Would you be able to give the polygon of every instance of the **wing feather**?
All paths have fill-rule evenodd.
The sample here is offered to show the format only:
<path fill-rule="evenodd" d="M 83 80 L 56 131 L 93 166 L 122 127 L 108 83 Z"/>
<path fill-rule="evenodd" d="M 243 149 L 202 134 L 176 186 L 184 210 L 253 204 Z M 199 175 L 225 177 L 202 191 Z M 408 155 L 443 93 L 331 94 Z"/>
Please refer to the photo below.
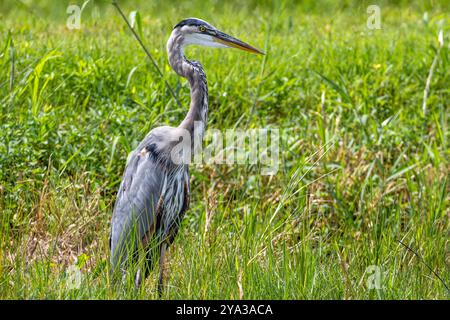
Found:
<path fill-rule="evenodd" d="M 154 230 L 158 212 L 164 182 L 166 178 L 160 164 L 148 144 L 141 144 L 131 155 L 125 170 L 118 194 L 113 213 L 111 228 L 110 242 L 111 252 L 111 262 L 114 267 L 126 260 L 129 248 L 134 248 L 134 241 L 143 239 L 150 230 Z"/>

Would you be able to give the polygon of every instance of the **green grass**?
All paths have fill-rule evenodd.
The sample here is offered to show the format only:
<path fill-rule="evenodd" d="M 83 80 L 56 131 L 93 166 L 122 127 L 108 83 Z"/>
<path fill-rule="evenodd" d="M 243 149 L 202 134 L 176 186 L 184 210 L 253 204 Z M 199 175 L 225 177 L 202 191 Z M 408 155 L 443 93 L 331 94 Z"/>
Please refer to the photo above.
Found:
<path fill-rule="evenodd" d="M 187 56 L 203 62 L 210 89 L 210 129 L 279 127 L 281 135 L 280 169 L 275 176 L 261 176 L 258 168 L 248 165 L 205 165 L 192 167 L 192 202 L 179 235 L 169 252 L 165 299 L 217 298 L 222 299 L 449 299 L 450 292 L 419 258 L 399 244 L 399 239 L 412 248 L 450 285 L 449 132 L 450 71 L 450 7 L 447 1 L 380 1 L 382 30 L 366 29 L 368 2 L 305 1 L 298 4 L 285 1 L 231 1 L 181 1 L 176 5 L 145 0 L 121 3 L 127 14 L 136 9 L 140 11 L 144 41 L 184 106 L 189 104 L 189 88 L 168 66 L 165 45 L 173 25 L 185 17 L 196 16 L 268 52 L 263 58 L 234 50 L 188 48 Z M 156 271 L 138 291 L 131 286 L 115 290 L 108 275 L 108 236 L 112 207 L 128 154 L 151 128 L 163 124 L 178 125 L 188 108 L 178 106 L 113 7 L 106 2 L 90 1 L 83 12 L 80 31 L 66 29 L 67 1 L 7 1 L 0 3 L 0 299 L 156 299 Z M 371 266 L 378 266 L 384 273 L 382 290 L 368 289 Z M 83 273 L 80 288 L 70 290 L 68 268 L 75 264 Z M 422 110 L 423 94 L 430 67 L 437 54 L 438 58 L 430 86 L 425 115 Z M 444 47 L 438 51 L 438 33 L 444 31 Z"/>

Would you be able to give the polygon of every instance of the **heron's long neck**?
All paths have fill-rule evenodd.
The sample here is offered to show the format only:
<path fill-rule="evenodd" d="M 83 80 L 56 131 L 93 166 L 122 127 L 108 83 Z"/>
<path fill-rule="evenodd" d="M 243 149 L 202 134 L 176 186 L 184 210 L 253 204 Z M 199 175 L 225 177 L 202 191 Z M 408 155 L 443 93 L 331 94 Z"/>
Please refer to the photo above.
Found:
<path fill-rule="evenodd" d="M 189 110 L 186 116 L 179 126 L 179 127 L 187 130 L 191 133 L 192 138 L 194 134 L 202 140 L 206 126 L 208 111 L 208 90 L 206 76 L 200 63 L 195 61 L 190 61 L 185 58 L 184 55 L 180 37 L 173 33 L 167 45 L 170 65 L 178 75 L 184 77 L 189 81 L 191 93 L 191 100 Z"/>

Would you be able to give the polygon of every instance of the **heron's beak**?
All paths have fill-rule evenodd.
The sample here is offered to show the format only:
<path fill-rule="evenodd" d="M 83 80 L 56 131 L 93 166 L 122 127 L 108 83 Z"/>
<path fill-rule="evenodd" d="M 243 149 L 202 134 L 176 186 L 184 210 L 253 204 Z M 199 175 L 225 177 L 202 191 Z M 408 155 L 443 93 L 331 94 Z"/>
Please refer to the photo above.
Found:
<path fill-rule="evenodd" d="M 258 49 L 252 46 L 222 32 L 218 31 L 216 31 L 216 32 L 213 36 L 213 41 L 226 45 L 226 46 L 235 48 L 250 52 L 252 53 L 264 55 L 265 53 Z"/>

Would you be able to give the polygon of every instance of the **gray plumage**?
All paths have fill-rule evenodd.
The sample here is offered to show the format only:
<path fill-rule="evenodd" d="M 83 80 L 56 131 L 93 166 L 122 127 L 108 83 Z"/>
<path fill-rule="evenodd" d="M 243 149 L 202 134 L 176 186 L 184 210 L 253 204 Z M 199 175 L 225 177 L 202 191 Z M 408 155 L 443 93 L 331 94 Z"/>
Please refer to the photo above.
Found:
<path fill-rule="evenodd" d="M 187 60 L 184 55 L 184 46 L 192 44 L 224 48 L 233 47 L 256 53 L 262 52 L 241 41 L 219 31 L 203 20 L 191 18 L 182 21 L 175 26 L 167 44 L 169 63 L 175 72 L 188 80 L 191 90 L 191 102 L 187 115 L 178 127 L 163 126 L 151 130 L 140 144 L 130 155 L 122 178 L 113 212 L 110 237 L 111 263 L 113 271 L 125 275 L 127 263 L 137 259 L 136 253 L 139 245 L 147 246 L 156 244 L 156 250 L 148 250 L 144 278 L 152 268 L 157 257 L 159 255 L 160 269 L 158 288 L 160 295 L 162 289 L 164 258 L 166 249 L 173 241 L 178 232 L 181 221 L 189 205 L 189 168 L 187 162 L 174 161 L 175 150 L 181 141 L 187 141 L 189 152 L 183 151 L 181 157 L 184 159 L 194 152 L 194 140 L 201 141 L 205 132 L 208 112 L 208 88 L 205 74 L 199 62 Z M 137 285 L 141 282 L 142 272 L 138 270 L 135 279 Z"/>
<path fill-rule="evenodd" d="M 173 164 L 170 158 L 171 145 L 176 141 L 166 143 L 165 137 L 171 137 L 176 135 L 176 128 L 168 127 L 159 127 L 152 130 L 132 153 L 128 161 L 119 189 L 113 214 L 111 230 L 111 263 L 114 268 L 118 266 L 124 271 L 130 248 L 136 250 L 135 244 L 131 242 L 138 240 L 149 242 L 153 237 L 159 242 L 172 242 L 182 217 L 188 206 L 189 192 L 189 179 L 188 166 L 184 164 L 178 165 Z M 175 233 L 171 237 L 171 231 Z M 141 279 L 136 279 L 138 283 Z"/>

